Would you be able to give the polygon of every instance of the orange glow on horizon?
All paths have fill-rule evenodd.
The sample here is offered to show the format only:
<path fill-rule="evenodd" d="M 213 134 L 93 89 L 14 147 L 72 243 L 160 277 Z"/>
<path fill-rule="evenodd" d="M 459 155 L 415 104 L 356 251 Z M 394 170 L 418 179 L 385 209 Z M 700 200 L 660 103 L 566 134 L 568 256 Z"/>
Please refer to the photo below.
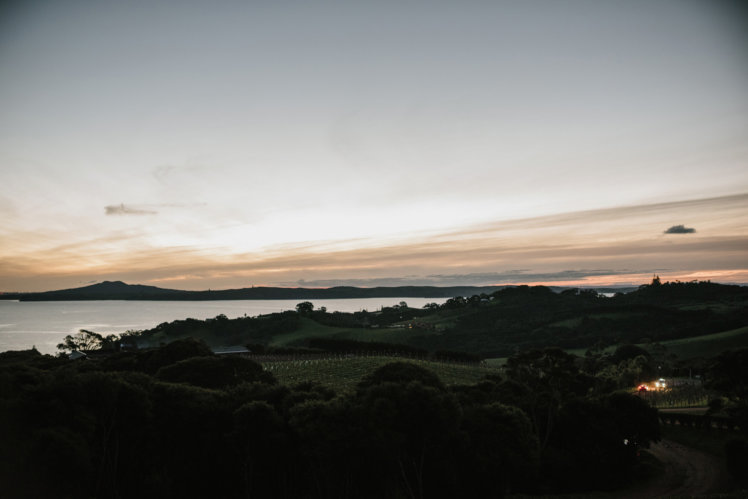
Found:
<path fill-rule="evenodd" d="M 748 270 L 739 269 L 737 270 L 699 271 L 678 273 L 664 272 L 629 274 L 614 274 L 602 276 L 597 276 L 574 280 L 561 280 L 555 281 L 545 280 L 516 282 L 511 284 L 503 283 L 493 285 L 518 285 L 558 287 L 634 287 L 650 283 L 655 274 L 659 276 L 662 282 L 676 282 L 709 281 L 724 284 L 743 284 L 748 283 Z"/>

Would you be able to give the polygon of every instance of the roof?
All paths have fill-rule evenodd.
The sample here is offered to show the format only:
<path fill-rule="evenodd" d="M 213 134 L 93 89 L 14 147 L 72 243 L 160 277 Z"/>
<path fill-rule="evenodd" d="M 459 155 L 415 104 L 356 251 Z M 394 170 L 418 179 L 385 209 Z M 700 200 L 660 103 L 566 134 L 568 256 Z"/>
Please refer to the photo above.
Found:
<path fill-rule="evenodd" d="M 239 354 L 245 354 L 250 353 L 250 350 L 243 346 L 231 346 L 227 347 L 218 347 L 213 349 L 213 351 L 216 355 Z"/>
<path fill-rule="evenodd" d="M 68 358 L 71 360 L 75 360 L 81 358 L 87 358 L 87 354 L 83 352 L 77 350 L 73 350 L 69 355 L 68 353 Z"/>

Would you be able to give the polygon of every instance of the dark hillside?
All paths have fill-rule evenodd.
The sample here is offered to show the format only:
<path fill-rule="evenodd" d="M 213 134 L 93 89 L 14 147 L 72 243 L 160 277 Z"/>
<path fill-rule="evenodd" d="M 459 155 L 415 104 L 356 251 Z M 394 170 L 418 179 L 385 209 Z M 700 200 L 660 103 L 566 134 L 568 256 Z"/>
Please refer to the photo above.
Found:
<path fill-rule="evenodd" d="M 411 297 L 446 298 L 461 295 L 468 295 L 494 292 L 503 286 L 452 286 L 448 287 L 426 286 L 409 286 L 362 288 L 354 287 L 310 288 L 256 287 L 222 290 L 189 291 L 159 288 L 154 286 L 130 285 L 120 281 L 106 281 L 104 282 L 79 288 L 33 293 L 0 293 L 0 299 L 7 300 L 36 301 L 114 300 L 177 300 L 194 301 L 217 300 L 243 300 L 296 299 L 301 300 L 324 299 Z"/>
<path fill-rule="evenodd" d="M 748 287 L 744 286 L 719 284 L 707 281 L 703 282 L 669 282 L 661 283 L 657 277 L 648 285 L 640 286 L 637 290 L 629 293 L 616 295 L 614 298 L 616 303 L 627 304 L 645 304 L 657 306 L 677 307 L 681 306 L 714 304 L 721 303 L 736 306 L 741 304 L 748 305 Z"/>
<path fill-rule="evenodd" d="M 120 281 L 107 281 L 84 287 L 36 293 L 22 294 L 19 298 L 23 301 L 100 300 L 134 300 L 169 299 L 175 297 L 184 292 L 179 290 L 165 289 L 152 286 L 138 285 L 130 285 Z"/>
<path fill-rule="evenodd" d="M 502 289 L 493 293 L 451 298 L 442 305 L 430 304 L 421 310 L 402 306 L 384 307 L 381 311 L 345 313 L 314 309 L 311 302 L 299 303 L 299 311 L 229 320 L 224 315 L 203 321 L 191 319 L 162 324 L 140 335 L 141 339 L 153 345 L 189 336 L 200 338 L 212 345 L 285 345 L 308 348 L 308 338 L 324 336 L 330 339 L 396 343 L 432 352 L 441 351 L 464 352 L 485 357 L 503 357 L 528 349 L 555 346 L 568 349 L 629 343 L 658 342 L 713 334 L 748 326 L 746 287 L 710 284 L 676 283 L 643 287 L 630 294 L 607 298 L 591 290 L 569 289 L 557 294 L 548 288 L 522 286 Z"/>
<path fill-rule="evenodd" d="M 488 356 L 505 356 L 530 348 L 557 346 L 564 348 L 585 348 L 597 344 L 637 343 L 643 341 L 662 341 L 722 332 L 748 325 L 748 288 L 707 283 L 661 283 L 640 287 L 632 293 L 606 298 L 592 291 L 567 290 L 556 294 L 547 288 L 523 286 L 501 290 L 492 294 L 489 300 L 480 301 L 472 300 L 452 300 L 440 308 L 440 314 L 460 312 L 453 325 L 440 334 L 413 338 L 409 343 L 423 348 L 461 350 Z"/>

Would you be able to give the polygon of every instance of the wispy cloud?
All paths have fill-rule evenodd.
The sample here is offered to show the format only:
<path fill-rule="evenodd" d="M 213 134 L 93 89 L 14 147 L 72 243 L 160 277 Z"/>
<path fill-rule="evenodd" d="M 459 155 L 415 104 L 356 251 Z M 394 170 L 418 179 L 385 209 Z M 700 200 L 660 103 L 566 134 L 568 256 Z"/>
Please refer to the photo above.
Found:
<path fill-rule="evenodd" d="M 155 204 L 137 205 L 137 206 L 121 204 L 117 205 L 109 205 L 105 207 L 105 215 L 115 215 L 119 216 L 124 215 L 155 215 L 160 213 L 157 209 L 166 208 L 190 208 L 206 206 L 206 203 L 159 203 Z"/>
<path fill-rule="evenodd" d="M 114 216 L 135 215 L 155 215 L 159 212 L 149 209 L 145 209 L 141 207 L 135 207 L 121 204 L 119 205 L 109 205 L 105 207 L 105 214 L 109 216 L 116 215 Z"/>
<path fill-rule="evenodd" d="M 676 225 L 672 226 L 663 232 L 666 234 L 687 234 L 694 233 L 697 231 L 693 228 L 686 227 L 683 225 Z"/>

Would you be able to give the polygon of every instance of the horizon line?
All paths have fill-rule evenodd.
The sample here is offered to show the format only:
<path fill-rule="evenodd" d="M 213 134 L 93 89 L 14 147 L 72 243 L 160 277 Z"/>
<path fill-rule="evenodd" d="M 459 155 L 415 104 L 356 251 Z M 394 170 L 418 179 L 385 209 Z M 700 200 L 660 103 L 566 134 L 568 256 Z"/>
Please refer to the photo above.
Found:
<path fill-rule="evenodd" d="M 519 281 L 510 283 L 492 284 L 451 284 L 447 285 L 429 284 L 410 284 L 370 286 L 360 285 L 349 285 L 343 284 L 331 286 L 288 286 L 254 285 L 238 288 L 205 289 L 193 290 L 173 288 L 164 288 L 147 284 L 135 283 L 129 283 L 119 280 L 103 280 L 103 281 L 87 284 L 79 287 L 56 289 L 41 291 L 0 291 L 0 295 L 16 294 L 21 295 L 37 294 L 82 289 L 100 284 L 111 283 L 120 283 L 130 286 L 145 286 L 165 290 L 189 293 L 217 292 L 243 290 L 259 288 L 273 289 L 306 290 L 325 290 L 339 288 L 374 289 L 381 288 L 405 288 L 409 287 L 430 288 L 481 288 L 522 287 L 520 286 L 559 288 L 634 288 L 650 284 L 651 281 L 642 284 L 628 283 L 593 284 L 589 283 L 583 284 L 576 284 L 565 282 L 531 281 Z M 708 282 L 716 284 L 744 286 L 748 285 L 744 282 L 721 282 L 708 279 L 704 280 L 695 279 L 686 281 L 677 279 L 663 281 L 663 284 L 674 283 L 695 283 Z"/>

